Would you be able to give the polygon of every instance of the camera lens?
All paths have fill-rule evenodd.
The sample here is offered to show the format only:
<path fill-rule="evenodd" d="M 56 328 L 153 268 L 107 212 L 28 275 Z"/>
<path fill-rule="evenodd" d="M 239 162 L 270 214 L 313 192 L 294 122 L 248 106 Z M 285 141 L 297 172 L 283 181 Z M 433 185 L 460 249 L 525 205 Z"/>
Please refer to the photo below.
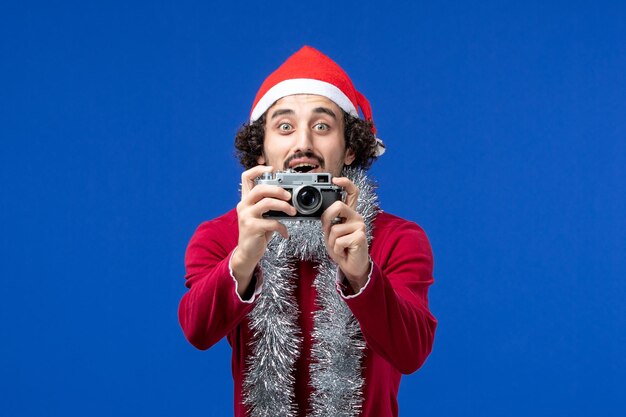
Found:
<path fill-rule="evenodd" d="M 293 202 L 296 209 L 300 214 L 312 214 L 318 210 L 322 203 L 322 198 L 320 192 L 317 188 L 310 186 L 305 186 L 298 189 L 294 194 Z"/>
<path fill-rule="evenodd" d="M 316 205 L 317 200 L 317 196 L 315 193 L 310 190 L 304 190 L 300 193 L 299 198 L 299 202 L 302 207 L 306 209 Z"/>

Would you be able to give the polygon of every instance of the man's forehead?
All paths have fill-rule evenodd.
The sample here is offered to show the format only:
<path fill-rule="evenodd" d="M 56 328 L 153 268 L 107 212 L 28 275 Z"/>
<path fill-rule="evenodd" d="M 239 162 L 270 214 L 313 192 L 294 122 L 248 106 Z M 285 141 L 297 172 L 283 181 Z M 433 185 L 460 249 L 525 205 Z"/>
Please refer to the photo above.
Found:
<path fill-rule="evenodd" d="M 272 112 L 281 109 L 293 110 L 293 108 L 303 106 L 303 105 L 313 111 L 319 108 L 326 108 L 330 110 L 337 116 L 341 114 L 342 112 L 341 108 L 334 102 L 325 96 L 309 94 L 295 94 L 279 98 L 268 110 L 266 115 L 271 116 Z"/>

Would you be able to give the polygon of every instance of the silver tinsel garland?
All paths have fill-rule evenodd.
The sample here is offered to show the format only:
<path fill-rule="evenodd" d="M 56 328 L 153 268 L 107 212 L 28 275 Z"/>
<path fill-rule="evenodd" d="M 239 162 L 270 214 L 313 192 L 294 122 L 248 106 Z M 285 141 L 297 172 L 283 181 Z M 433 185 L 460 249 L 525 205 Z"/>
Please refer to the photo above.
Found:
<path fill-rule="evenodd" d="M 314 393 L 311 398 L 311 415 L 317 417 L 339 416 L 344 417 L 356 417 L 361 411 L 363 378 L 361 372 L 362 354 L 365 344 L 358 323 L 345 303 L 335 289 L 337 266 L 327 254 L 320 220 L 285 221 L 290 238 L 286 240 L 276 233 L 271 240 L 260 265 L 264 278 L 263 291 L 248 317 L 253 335 L 251 343 L 253 353 L 249 356 L 244 383 L 244 403 L 248 406 L 251 417 L 292 417 L 297 415 L 294 390 L 294 367 L 300 352 L 302 338 L 297 322 L 299 312 L 295 294 L 297 276 L 295 267 L 299 259 L 318 262 L 318 274 L 314 280 L 319 308 L 314 317 L 312 357 L 310 373 Z M 368 243 L 372 238 L 372 225 L 378 211 L 377 198 L 372 184 L 361 169 L 345 168 L 343 174 L 354 182 L 360 191 L 356 209 L 364 218 L 367 230 Z"/>

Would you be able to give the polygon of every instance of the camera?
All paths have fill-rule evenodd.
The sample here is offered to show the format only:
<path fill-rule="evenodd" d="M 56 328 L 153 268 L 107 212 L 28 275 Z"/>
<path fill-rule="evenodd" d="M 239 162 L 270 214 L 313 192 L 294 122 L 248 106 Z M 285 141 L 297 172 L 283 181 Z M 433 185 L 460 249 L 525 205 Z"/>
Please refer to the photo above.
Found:
<path fill-rule="evenodd" d="M 255 184 L 277 185 L 290 192 L 291 196 L 290 204 L 295 207 L 297 212 L 296 216 L 290 216 L 283 212 L 277 211 L 269 211 L 264 213 L 264 217 L 277 218 L 288 220 L 296 220 L 304 218 L 319 218 L 326 208 L 327 208 L 336 201 L 342 201 L 343 196 L 343 192 L 342 188 L 332 184 L 332 175 L 329 173 L 301 173 L 286 171 L 288 172 L 265 173 L 256 179 Z"/>

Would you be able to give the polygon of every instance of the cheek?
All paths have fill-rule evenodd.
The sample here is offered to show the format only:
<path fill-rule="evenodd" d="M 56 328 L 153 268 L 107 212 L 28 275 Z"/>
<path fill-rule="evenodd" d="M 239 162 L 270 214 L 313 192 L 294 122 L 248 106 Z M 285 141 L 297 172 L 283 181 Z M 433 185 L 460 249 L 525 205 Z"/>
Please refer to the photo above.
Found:
<path fill-rule="evenodd" d="M 265 142 L 263 149 L 263 159 L 265 164 L 275 166 L 282 165 L 285 159 L 288 155 L 290 149 L 286 147 L 284 143 L 276 142 Z"/>
<path fill-rule="evenodd" d="M 274 154 L 282 152 L 283 149 L 288 146 L 288 141 L 284 138 L 271 133 L 265 135 L 263 146 L 265 153 L 274 153 Z"/>

